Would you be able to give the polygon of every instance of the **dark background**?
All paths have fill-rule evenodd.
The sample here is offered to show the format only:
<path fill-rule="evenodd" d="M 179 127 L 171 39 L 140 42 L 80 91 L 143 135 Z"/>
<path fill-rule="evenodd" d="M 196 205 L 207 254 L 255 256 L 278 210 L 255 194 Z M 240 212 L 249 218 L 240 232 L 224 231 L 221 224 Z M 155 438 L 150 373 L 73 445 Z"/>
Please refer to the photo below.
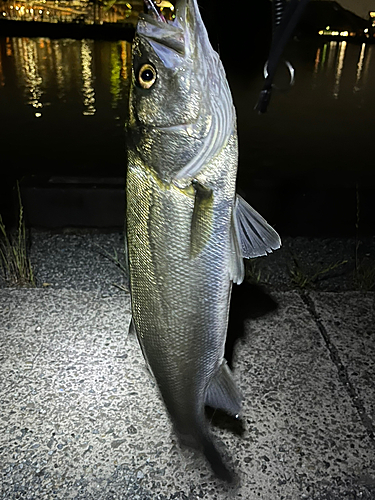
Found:
<path fill-rule="evenodd" d="M 282 235 L 327 236 L 354 236 L 358 207 L 361 213 L 361 232 L 367 235 L 373 235 L 375 180 L 371 145 L 374 99 L 363 106 L 353 99 L 352 82 L 342 82 L 342 95 L 339 100 L 327 99 L 322 91 L 311 93 L 311 82 L 304 79 L 304 70 L 310 71 L 317 48 L 316 40 L 310 43 L 292 40 L 284 56 L 295 64 L 297 78 L 295 86 L 287 93 L 274 93 L 267 114 L 260 116 L 253 110 L 262 86 L 262 71 L 270 47 L 272 28 L 271 3 L 267 0 L 233 3 L 210 0 L 201 0 L 201 11 L 214 48 L 220 53 L 232 90 L 237 111 L 240 148 L 238 187 L 241 193 Z M 0 198 L 0 211 L 7 221 L 16 221 L 15 205 L 11 205 L 15 182 L 31 172 L 36 175 L 58 176 L 115 177 L 124 178 L 126 169 L 125 135 L 124 128 L 127 104 L 124 100 L 119 103 L 117 122 L 113 119 L 110 103 L 103 102 L 94 119 L 84 119 L 80 109 L 69 109 L 62 102 L 43 110 L 46 119 L 35 120 L 23 104 L 17 104 L 16 89 L 7 88 L 6 98 L 0 93 L 0 136 L 2 143 Z M 99 50 L 93 54 L 96 73 L 107 71 L 108 62 Z M 98 77 L 94 86 L 103 85 Z M 350 61 L 354 72 L 356 60 Z M 98 89 L 98 97 L 106 94 Z M 3 64 L 8 60 L 2 57 Z"/>

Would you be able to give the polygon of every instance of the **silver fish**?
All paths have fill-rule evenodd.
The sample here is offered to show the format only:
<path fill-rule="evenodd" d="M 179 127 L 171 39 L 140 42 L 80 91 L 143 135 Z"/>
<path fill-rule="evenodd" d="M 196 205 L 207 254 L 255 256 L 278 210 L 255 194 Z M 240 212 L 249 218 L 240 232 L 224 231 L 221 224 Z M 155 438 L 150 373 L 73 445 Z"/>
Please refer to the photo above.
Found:
<path fill-rule="evenodd" d="M 133 64 L 127 132 L 128 140 L 127 200 L 127 239 L 133 323 L 145 358 L 155 378 L 175 429 L 182 443 L 202 450 L 217 475 L 230 482 L 232 476 L 211 438 L 205 415 L 205 405 L 224 410 L 235 417 L 240 414 L 242 400 L 223 355 L 225 343 L 232 283 L 241 283 L 244 277 L 243 259 L 267 254 L 281 246 L 280 238 L 273 228 L 235 192 L 238 152 L 235 111 L 229 87 L 220 58 L 211 46 L 196 0 L 177 0 L 175 21 L 166 21 L 153 13 L 140 15 L 133 44 Z"/>

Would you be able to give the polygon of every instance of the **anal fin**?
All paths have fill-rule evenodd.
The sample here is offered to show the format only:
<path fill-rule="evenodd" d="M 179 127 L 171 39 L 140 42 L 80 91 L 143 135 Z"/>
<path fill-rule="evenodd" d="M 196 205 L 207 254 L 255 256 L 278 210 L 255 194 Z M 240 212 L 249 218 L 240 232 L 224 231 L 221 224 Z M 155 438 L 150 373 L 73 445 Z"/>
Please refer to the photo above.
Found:
<path fill-rule="evenodd" d="M 241 410 L 242 402 L 242 396 L 233 380 L 231 372 L 225 359 L 223 361 L 210 383 L 207 391 L 205 404 L 213 408 L 222 410 L 237 418 Z"/>

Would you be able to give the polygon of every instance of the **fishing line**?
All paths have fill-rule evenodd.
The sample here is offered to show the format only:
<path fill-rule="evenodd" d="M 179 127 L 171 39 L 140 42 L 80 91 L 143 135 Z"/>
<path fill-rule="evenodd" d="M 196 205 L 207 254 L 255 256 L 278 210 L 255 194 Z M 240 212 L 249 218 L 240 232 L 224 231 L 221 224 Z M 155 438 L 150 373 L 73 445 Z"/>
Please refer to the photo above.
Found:
<path fill-rule="evenodd" d="M 273 87 L 273 80 L 282 54 L 289 39 L 297 25 L 309 0 L 291 0 L 284 12 L 285 0 L 273 0 L 274 24 L 274 32 L 269 57 L 265 67 L 265 83 L 261 92 L 255 108 L 259 113 L 266 113 L 271 96 L 271 92 Z M 290 85 L 294 84 L 294 70 L 289 62 L 287 64 L 291 78 Z"/>
<path fill-rule="evenodd" d="M 162 14 L 161 14 L 153 0 L 144 0 L 144 2 L 148 9 L 152 11 L 152 12 L 158 21 L 166 23 L 166 20 Z"/>

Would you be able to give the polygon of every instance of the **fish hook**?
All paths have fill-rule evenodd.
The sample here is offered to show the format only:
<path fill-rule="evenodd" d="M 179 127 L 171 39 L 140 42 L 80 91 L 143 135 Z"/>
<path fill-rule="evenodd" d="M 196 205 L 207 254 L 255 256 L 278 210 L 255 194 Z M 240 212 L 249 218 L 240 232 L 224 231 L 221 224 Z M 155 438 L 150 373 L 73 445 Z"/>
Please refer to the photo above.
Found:
<path fill-rule="evenodd" d="M 290 76 L 290 80 L 289 85 L 290 86 L 294 85 L 295 79 L 295 70 L 292 64 L 287 60 L 284 61 L 284 62 L 289 71 Z M 269 74 L 268 73 L 268 60 L 267 60 L 264 67 L 264 78 L 267 79 Z M 284 90 L 280 88 L 279 88 L 274 84 L 272 82 L 272 87 L 278 90 Z"/>

